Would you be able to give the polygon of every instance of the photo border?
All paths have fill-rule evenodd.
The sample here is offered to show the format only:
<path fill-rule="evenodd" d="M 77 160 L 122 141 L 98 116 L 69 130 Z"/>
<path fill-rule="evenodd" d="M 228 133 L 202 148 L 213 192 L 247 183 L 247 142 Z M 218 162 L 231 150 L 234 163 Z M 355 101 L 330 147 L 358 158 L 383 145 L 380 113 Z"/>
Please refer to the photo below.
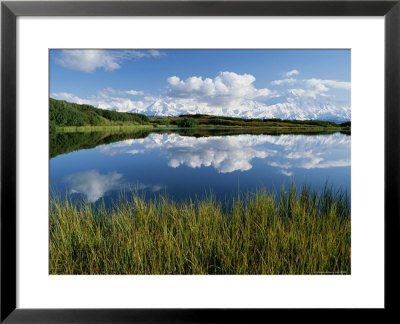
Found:
<path fill-rule="evenodd" d="M 10 323 L 46 322 L 51 323 L 84 323 L 91 322 L 114 323 L 143 322 L 149 323 L 188 322 L 231 322 L 255 320 L 257 316 L 265 316 L 267 311 L 279 311 L 268 309 L 121 309 L 16 309 L 16 274 L 16 242 L 17 238 L 16 227 L 16 92 L 16 20 L 18 16 L 384 16 L 385 22 L 385 188 L 385 310 L 395 311 L 398 306 L 395 295 L 399 286 L 399 275 L 394 263 L 398 256 L 399 236 L 400 193 L 399 189 L 400 137 L 399 129 L 400 123 L 400 0 L 390 1 L 280 1 L 268 0 L 266 1 L 98 1 L 83 2 L 77 1 L 5 1 L 1 3 L 1 171 L 1 257 L 0 261 L 1 281 L 1 306 L 0 321 Z"/>

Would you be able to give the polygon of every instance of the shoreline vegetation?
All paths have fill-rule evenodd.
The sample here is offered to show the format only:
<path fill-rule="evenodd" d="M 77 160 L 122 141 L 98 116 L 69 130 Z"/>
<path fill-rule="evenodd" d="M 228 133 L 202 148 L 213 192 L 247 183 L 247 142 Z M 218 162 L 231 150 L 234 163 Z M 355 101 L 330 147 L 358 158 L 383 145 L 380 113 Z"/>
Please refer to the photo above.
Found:
<path fill-rule="evenodd" d="M 307 185 L 297 189 L 293 183 L 286 192 L 283 187 L 279 193 L 260 189 L 255 192 L 233 197 L 223 204 L 210 194 L 196 200 L 174 201 L 163 194 L 153 199 L 147 199 L 138 193 L 122 194 L 117 202 L 109 208 L 103 203 L 94 205 L 83 201 L 77 205 L 72 202 L 70 197 L 51 197 L 50 202 L 49 270 L 51 274 L 240 274 L 351 274 L 351 236 L 350 203 L 346 192 L 334 190 L 326 185 L 322 192 L 312 191 Z"/>
<path fill-rule="evenodd" d="M 164 193 L 150 199 L 136 192 L 122 193 L 118 199 L 110 205 L 100 201 L 95 204 L 70 196 L 50 195 L 49 218 L 49 274 L 58 274 L 259 274 L 351 274 L 351 222 L 350 201 L 347 192 L 326 186 L 323 190 L 311 190 L 309 186 L 298 187 L 293 183 L 288 190 L 272 191 L 262 188 L 256 191 L 234 195 L 222 202 L 210 193 L 199 198 L 176 201 Z M 305 135 L 341 133 L 351 135 L 351 122 L 339 124 L 333 122 L 312 120 L 248 119 L 207 115 L 183 115 L 176 117 L 151 117 L 134 113 L 124 113 L 61 101 L 50 98 L 50 159 L 62 154 L 129 139 L 146 138 L 150 133 L 171 134 L 196 137 L 237 135 L 241 134 L 262 135 L 300 134 Z"/>
<path fill-rule="evenodd" d="M 248 129 L 264 131 L 264 133 L 278 133 L 283 134 L 296 133 L 300 134 L 305 133 L 323 133 L 321 132 L 330 133 L 342 131 L 348 133 L 349 129 L 344 129 L 340 127 L 319 127 L 315 126 L 313 127 L 307 126 L 303 127 L 273 126 L 266 127 L 258 126 L 223 126 L 203 125 L 199 125 L 194 127 L 190 127 L 190 129 L 210 129 L 233 130 L 241 130 L 245 132 Z M 156 131 L 163 129 L 168 130 L 174 130 L 187 127 L 179 127 L 172 125 L 167 126 L 141 125 L 125 125 L 117 126 L 119 125 L 101 126 L 57 126 L 55 130 L 58 133 L 70 133 L 75 132 L 79 133 L 96 132 L 111 132 L 122 131 L 122 132 L 143 130 Z"/>
<path fill-rule="evenodd" d="M 337 124 L 332 122 L 318 121 L 305 121 L 270 119 L 245 119 L 206 115 L 184 115 L 177 117 L 150 117 L 139 114 L 123 113 L 96 108 L 92 106 L 75 104 L 50 98 L 50 158 L 81 149 L 89 149 L 101 145 L 129 139 L 145 138 L 151 133 L 174 133 L 184 136 L 202 137 L 209 136 L 226 136 L 243 134 L 258 135 L 274 135 L 291 134 L 312 135 L 331 134 L 339 132 L 347 135 L 351 135 L 351 122 Z"/>
<path fill-rule="evenodd" d="M 350 134 L 351 130 L 351 121 L 339 124 L 330 121 L 308 120 L 284 120 L 276 118 L 270 119 L 249 119 L 230 117 L 198 114 L 192 115 L 181 115 L 177 117 L 149 117 L 145 115 L 136 113 L 126 113 L 96 108 L 89 105 L 82 105 L 54 99 L 50 98 L 50 132 L 81 132 L 104 131 L 122 131 L 146 129 L 155 129 L 162 128 L 166 129 L 183 128 L 200 128 L 243 129 L 261 129 L 267 132 L 276 132 L 278 131 L 296 133 L 311 132 L 331 132 L 342 131 Z"/>
<path fill-rule="evenodd" d="M 175 128 L 150 128 L 146 126 L 119 128 L 119 126 L 102 128 L 102 126 L 90 127 L 77 127 L 66 127 L 65 131 L 60 131 L 50 132 L 50 159 L 59 155 L 82 149 L 89 149 L 94 148 L 100 145 L 113 143 L 129 139 L 142 139 L 147 137 L 150 133 L 165 134 L 177 134 L 181 136 L 194 137 L 229 136 L 248 134 L 249 135 L 263 135 L 278 136 L 284 134 L 300 134 L 304 136 L 313 135 L 324 135 L 336 133 L 338 131 L 309 131 L 308 129 L 302 132 L 294 132 L 290 130 L 268 130 L 260 128 Z M 349 133 L 341 131 L 341 133 L 347 134 Z"/>

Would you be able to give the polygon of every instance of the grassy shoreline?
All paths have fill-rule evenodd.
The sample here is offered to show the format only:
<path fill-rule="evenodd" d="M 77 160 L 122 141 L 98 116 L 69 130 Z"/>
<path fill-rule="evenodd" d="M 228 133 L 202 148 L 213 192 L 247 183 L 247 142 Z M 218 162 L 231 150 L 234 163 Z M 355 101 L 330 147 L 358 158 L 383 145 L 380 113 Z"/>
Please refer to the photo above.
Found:
<path fill-rule="evenodd" d="M 333 274 L 351 274 L 350 209 L 347 196 L 343 193 L 327 188 L 320 194 L 305 187 L 298 191 L 293 185 L 288 192 L 273 193 L 262 189 L 243 198 L 234 197 L 227 209 L 212 196 L 194 201 L 176 202 L 163 195 L 151 201 L 135 194 L 129 199 L 121 197 L 118 203 L 109 208 L 83 204 L 79 208 L 68 199 L 52 198 L 50 202 L 49 246 L 50 262 L 50 274 Z"/>
<path fill-rule="evenodd" d="M 196 137 L 227 136 L 241 135 L 245 134 L 250 135 L 268 135 L 277 136 L 285 134 L 300 135 L 325 135 L 337 133 L 337 130 L 311 130 L 307 129 L 301 130 L 294 130 L 255 128 L 251 127 L 245 128 L 221 128 L 215 127 L 193 128 L 166 128 L 132 127 L 108 129 L 106 131 L 102 126 L 102 130 L 90 128 L 85 128 L 81 129 L 74 127 L 72 129 L 68 128 L 57 131 L 50 132 L 50 159 L 59 155 L 82 149 L 91 149 L 103 144 L 108 144 L 129 139 L 133 139 L 146 138 L 150 133 L 159 134 L 177 134 L 181 136 Z M 340 132 L 350 136 L 350 132 L 340 131 Z"/>
<path fill-rule="evenodd" d="M 90 105 L 72 103 L 61 100 L 56 100 L 50 97 L 49 101 L 50 119 L 50 130 L 55 130 L 61 132 L 86 132 L 104 130 L 123 130 L 144 127 L 182 127 L 186 128 L 201 127 L 236 128 L 236 127 L 249 128 L 247 127 L 256 128 L 260 127 L 273 130 L 297 129 L 302 130 L 306 128 L 310 131 L 317 129 L 317 131 L 335 129 L 350 132 L 351 122 L 337 123 L 332 121 L 312 120 L 294 120 L 275 118 L 244 118 L 203 114 L 186 114 L 177 116 L 151 117 L 143 114 L 126 112 L 120 112 L 112 110 L 96 108 Z"/>
<path fill-rule="evenodd" d="M 299 126 L 297 127 L 281 127 L 279 126 L 275 127 L 261 126 L 244 126 L 200 125 L 193 127 L 178 127 L 171 125 L 167 126 L 141 125 L 125 125 L 117 126 L 115 125 L 111 126 L 61 126 L 56 127 L 56 133 L 68 133 L 103 132 L 108 132 L 146 130 L 158 130 L 162 129 L 167 130 L 183 129 L 188 130 L 205 130 L 209 129 L 214 130 L 214 129 L 229 130 L 256 130 L 274 133 L 278 132 L 287 133 L 322 132 L 333 133 L 331 132 L 349 131 L 351 130 L 338 127 L 304 127 Z"/>
<path fill-rule="evenodd" d="M 127 131 L 144 130 L 151 129 L 154 127 L 151 125 L 109 125 L 107 126 L 57 126 L 56 128 L 56 132 L 59 133 L 90 132 L 94 132 L 123 131 Z"/>

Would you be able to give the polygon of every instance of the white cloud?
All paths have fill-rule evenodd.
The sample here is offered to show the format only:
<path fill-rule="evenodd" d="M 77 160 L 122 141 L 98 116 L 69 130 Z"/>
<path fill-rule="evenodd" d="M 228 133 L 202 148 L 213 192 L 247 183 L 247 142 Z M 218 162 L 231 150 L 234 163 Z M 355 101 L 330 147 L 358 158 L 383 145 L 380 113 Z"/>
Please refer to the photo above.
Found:
<path fill-rule="evenodd" d="M 132 184 L 124 183 L 122 174 L 115 172 L 109 172 L 106 174 L 102 174 L 95 170 L 86 171 L 70 174 L 63 178 L 63 180 L 68 186 L 71 193 L 79 193 L 84 194 L 89 202 L 94 203 L 102 197 L 108 192 L 113 191 L 117 191 L 125 189 L 134 190 L 149 190 L 153 192 L 157 192 L 166 188 L 166 186 L 158 184 L 148 184 L 138 183 Z"/>
<path fill-rule="evenodd" d="M 342 81 L 330 80 L 317 79 L 315 78 L 299 80 L 291 78 L 286 79 L 276 80 L 271 82 L 271 85 L 278 86 L 292 85 L 296 85 L 298 87 L 288 89 L 287 92 L 295 97 L 309 97 L 315 99 L 320 96 L 324 97 L 328 96 L 328 92 L 332 89 L 339 89 L 347 91 L 351 91 L 351 83 Z"/>
<path fill-rule="evenodd" d="M 57 53 L 54 59 L 57 64 L 69 69 L 91 73 L 97 69 L 102 68 L 106 71 L 112 71 L 120 68 L 121 63 L 128 60 L 135 60 L 144 58 L 165 56 L 165 53 L 155 50 L 149 50 L 145 51 L 139 50 L 95 50 L 85 49 L 83 50 L 63 50 Z"/>
<path fill-rule="evenodd" d="M 87 100 L 79 98 L 79 97 L 71 93 L 63 92 L 54 92 L 50 94 L 51 98 L 62 100 L 79 104 L 89 104 L 89 102 Z"/>
<path fill-rule="evenodd" d="M 101 92 L 96 96 L 85 98 L 79 97 L 71 93 L 61 92 L 54 92 L 50 94 L 52 98 L 74 102 L 80 104 L 88 104 L 103 109 L 114 109 L 121 112 L 133 112 L 145 114 L 151 116 L 176 116 L 182 114 L 209 114 L 221 116 L 228 116 L 244 118 L 271 118 L 294 119 L 302 120 L 309 119 L 344 121 L 350 120 L 351 116 L 350 102 L 336 102 L 324 94 L 327 92 L 320 92 L 314 89 L 306 89 L 298 88 L 287 90 L 285 95 L 276 98 L 276 102 L 269 104 L 252 99 L 231 100 L 229 104 L 219 103 L 221 104 L 205 102 L 201 99 L 195 98 L 161 97 L 145 96 L 134 100 L 130 98 L 119 96 L 111 96 L 106 92 Z"/>
<path fill-rule="evenodd" d="M 292 95 L 296 97 L 310 97 L 316 99 L 318 95 L 319 96 L 325 96 L 325 91 L 326 93 L 329 89 L 327 87 L 322 84 L 318 84 L 313 87 L 306 89 L 299 88 L 293 89 L 289 89 L 288 92 Z"/>
<path fill-rule="evenodd" d="M 292 135 L 283 135 L 279 136 L 261 135 L 216 136 L 199 138 L 182 136 L 177 134 L 151 134 L 143 139 L 134 139 L 111 144 L 107 146 L 98 148 L 102 152 L 109 155 L 122 154 L 141 154 L 158 149 L 168 160 L 168 166 L 175 168 L 185 165 L 192 168 L 212 167 L 221 173 L 228 173 L 236 171 L 246 171 L 252 169 L 252 161 L 257 158 L 265 160 L 268 165 L 274 168 L 280 173 L 289 176 L 295 175 L 295 169 L 306 169 L 340 167 L 350 166 L 350 136 L 337 133 L 329 136 L 319 135 L 314 136 Z"/>
<path fill-rule="evenodd" d="M 165 53 L 158 50 L 149 50 L 149 55 L 153 57 L 159 57 L 167 55 Z"/>
<path fill-rule="evenodd" d="M 127 94 L 132 95 L 142 95 L 144 94 L 143 91 L 132 90 L 128 90 L 124 92 Z"/>
<path fill-rule="evenodd" d="M 111 88 L 103 89 L 93 96 L 82 98 L 68 92 L 51 92 L 51 97 L 81 104 L 88 104 L 103 109 L 114 109 L 121 112 L 133 112 L 145 114 L 151 116 L 175 116 L 183 114 L 207 114 L 246 118 L 258 118 L 307 119 L 330 120 L 340 122 L 350 120 L 351 114 L 349 91 L 351 87 L 350 82 L 316 79 L 317 78 L 298 80 L 293 78 L 271 81 L 272 85 L 277 87 L 277 91 L 266 88 L 257 89 L 254 85 L 255 77 L 249 74 L 237 74 L 233 72 L 221 72 L 214 79 L 197 76 L 193 76 L 183 80 L 176 76 L 172 76 L 167 79 L 168 88 L 166 93 L 160 96 L 145 95 L 143 91 L 135 89 L 125 90 L 118 90 Z"/>
<path fill-rule="evenodd" d="M 280 172 L 284 175 L 289 176 L 287 177 L 292 177 L 294 174 L 294 172 L 290 172 L 286 170 L 281 170 Z"/>
<path fill-rule="evenodd" d="M 119 173 L 115 172 L 109 172 L 106 174 L 102 174 L 95 170 L 90 170 L 88 171 L 80 172 L 68 175 L 63 180 L 70 188 L 70 193 L 80 193 L 84 194 L 87 198 L 89 202 L 95 202 L 103 196 L 106 192 L 119 189 L 122 182 L 123 175 Z"/>
<path fill-rule="evenodd" d="M 275 80 L 271 82 L 271 85 L 280 85 L 293 84 L 297 82 L 297 80 L 293 78 L 286 78 L 288 79 Z"/>
<path fill-rule="evenodd" d="M 155 101 L 155 98 L 150 96 L 145 97 L 135 100 L 125 97 L 120 97 L 125 95 L 132 96 L 140 96 L 145 94 L 141 91 L 135 90 L 128 90 L 124 91 L 107 88 L 98 92 L 97 95 L 86 98 L 79 97 L 71 93 L 63 92 L 54 92 L 50 94 L 51 97 L 57 99 L 80 104 L 87 104 L 102 109 L 107 109 L 116 110 L 122 112 L 129 112 L 131 111 L 141 113 L 145 113 L 147 108 Z"/>
<path fill-rule="evenodd" d="M 306 83 L 312 87 L 325 89 L 327 85 L 327 87 L 349 90 L 351 89 L 351 83 L 349 82 L 338 81 L 332 80 L 324 80 L 312 78 L 313 79 L 308 79 L 304 80 Z"/>
<path fill-rule="evenodd" d="M 295 76 L 293 75 L 298 75 L 300 72 L 298 70 L 294 69 L 294 70 L 289 71 L 285 73 L 283 73 L 283 76 L 288 77 Z"/>
<path fill-rule="evenodd" d="M 267 88 L 257 89 L 253 84 L 256 79 L 253 75 L 247 74 L 242 75 L 227 71 L 225 72 L 220 72 L 214 79 L 195 76 L 190 77 L 185 80 L 181 80 L 179 77 L 175 76 L 168 78 L 169 88 L 168 96 L 171 97 L 196 99 L 201 102 L 205 102 L 212 105 L 225 105 L 237 104 L 246 99 L 254 99 L 260 97 L 266 97 L 270 96 L 274 93 Z"/>
<path fill-rule="evenodd" d="M 99 96 L 104 97 L 102 98 L 107 98 L 111 95 L 131 95 L 133 96 L 144 95 L 144 93 L 143 91 L 135 90 L 116 90 L 112 88 L 106 88 L 98 92 Z"/>
<path fill-rule="evenodd" d="M 349 91 L 351 88 L 351 82 L 346 82 L 331 80 L 324 80 L 318 79 L 312 78 L 314 79 L 306 79 L 301 81 L 305 86 L 304 88 L 290 89 L 289 92 L 295 96 L 316 98 L 319 96 L 327 96 L 327 92 L 332 88 L 341 89 Z"/>
<path fill-rule="evenodd" d="M 225 137 L 213 137 L 209 138 L 204 138 L 188 140 L 184 139 L 177 145 L 168 147 L 168 154 L 170 157 L 169 166 L 175 168 L 184 165 L 194 168 L 199 168 L 203 166 L 208 167 L 212 166 L 221 173 L 228 173 L 236 171 L 246 171 L 252 168 L 251 160 L 255 158 L 265 158 L 270 154 L 269 149 L 255 149 L 251 147 L 247 147 L 243 146 L 241 141 L 233 137 L 223 138 Z"/>
<path fill-rule="evenodd" d="M 120 68 L 120 66 L 114 58 L 107 51 L 103 50 L 62 50 L 59 54 L 55 59 L 55 62 L 61 66 L 69 69 L 87 72 L 92 72 L 101 67 L 102 68 L 107 71 L 112 71 L 116 69 Z"/>
<path fill-rule="evenodd" d="M 123 154 L 137 154 L 144 153 L 150 150 L 160 150 L 169 157 L 168 165 L 173 168 L 183 165 L 193 168 L 208 167 L 212 166 L 221 173 L 227 173 L 235 171 L 246 171 L 252 169 L 251 160 L 255 158 L 264 158 L 273 153 L 269 148 L 253 147 L 259 145 L 257 136 L 244 135 L 225 137 L 205 137 L 201 138 L 187 137 L 176 134 L 151 134 L 144 139 L 132 140 L 111 144 L 105 147 L 99 147 L 100 151 L 108 155 Z"/>
<path fill-rule="evenodd" d="M 162 190 L 166 189 L 166 186 L 162 185 L 158 185 L 158 184 L 155 185 L 138 183 L 131 186 L 130 185 L 130 189 L 137 190 L 149 190 L 153 192 L 153 193 L 158 192 Z"/>

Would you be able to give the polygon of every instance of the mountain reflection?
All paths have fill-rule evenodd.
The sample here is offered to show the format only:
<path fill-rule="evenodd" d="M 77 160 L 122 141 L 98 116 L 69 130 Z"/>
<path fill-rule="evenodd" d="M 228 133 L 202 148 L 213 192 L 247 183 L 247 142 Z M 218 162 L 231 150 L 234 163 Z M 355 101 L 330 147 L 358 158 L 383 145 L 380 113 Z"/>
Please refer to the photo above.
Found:
<path fill-rule="evenodd" d="M 128 140 L 99 147 L 100 152 L 108 155 L 125 154 L 142 154 L 156 149 L 168 158 L 168 166 L 175 168 L 185 165 L 191 168 L 213 167 L 220 173 L 228 173 L 236 171 L 246 171 L 252 168 L 254 159 L 264 159 L 269 166 L 276 168 L 278 172 L 288 176 L 293 176 L 295 168 L 308 169 L 318 169 L 350 166 L 350 149 L 351 137 L 343 134 L 337 133 L 329 135 L 317 135 L 313 136 L 299 135 L 282 135 L 278 136 L 264 135 L 247 135 L 202 137 L 198 138 L 182 136 L 178 134 L 157 134 L 153 133 L 145 138 Z"/>

